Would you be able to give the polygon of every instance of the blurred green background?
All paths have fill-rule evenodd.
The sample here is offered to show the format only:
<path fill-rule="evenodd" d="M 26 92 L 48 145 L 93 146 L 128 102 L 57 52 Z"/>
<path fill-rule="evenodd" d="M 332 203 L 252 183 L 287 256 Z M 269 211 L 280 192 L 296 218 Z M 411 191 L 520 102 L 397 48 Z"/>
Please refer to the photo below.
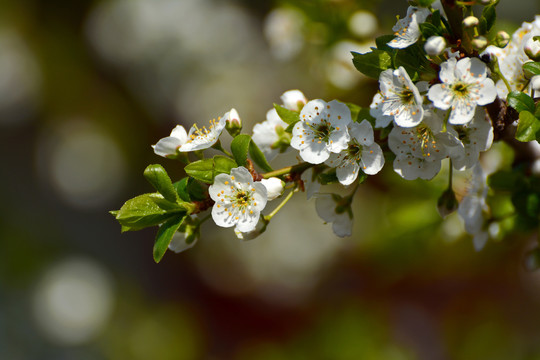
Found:
<path fill-rule="evenodd" d="M 379 84 L 363 77 L 352 68 L 350 50 L 366 52 L 376 36 L 390 32 L 396 16 L 406 14 L 406 1 L 300 0 L 283 1 L 217 0 L 0 0 L 0 144 L 2 156 L 0 238 L 0 359 L 240 359 L 464 359 L 540 359 L 540 273 L 524 271 L 523 256 L 537 239 L 523 233 L 489 243 L 483 251 L 476 253 L 457 216 L 440 219 L 434 205 L 444 186 L 444 174 L 430 182 L 404 182 L 390 167 L 361 186 L 354 203 L 355 226 L 352 238 L 338 239 L 316 214 L 313 201 L 306 203 L 303 193 L 276 217 L 265 235 L 245 243 L 235 238 L 233 231 L 207 223 L 195 248 L 179 255 L 169 252 L 158 266 L 151 260 L 155 229 L 123 234 L 108 210 L 118 209 L 126 199 L 152 190 L 141 175 L 148 163 L 161 163 L 176 180 L 183 174 L 180 164 L 154 155 L 151 147 L 177 124 L 203 123 L 236 107 L 248 133 L 285 90 L 300 88 L 308 98 L 338 99 L 368 106 Z M 502 0 L 498 10 L 506 25 L 514 28 L 540 11 L 539 2 Z M 465 174 L 458 184 L 463 196 L 468 182 Z"/>

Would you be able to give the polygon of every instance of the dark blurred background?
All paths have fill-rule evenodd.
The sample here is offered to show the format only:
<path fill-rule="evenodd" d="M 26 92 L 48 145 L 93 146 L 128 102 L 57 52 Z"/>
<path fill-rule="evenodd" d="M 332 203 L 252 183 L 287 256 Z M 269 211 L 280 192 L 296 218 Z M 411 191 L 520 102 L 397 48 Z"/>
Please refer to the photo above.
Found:
<path fill-rule="evenodd" d="M 208 221 L 197 245 L 183 254 L 168 253 L 159 265 L 151 260 L 155 228 L 125 235 L 108 211 L 120 208 L 125 200 L 152 190 L 141 174 L 149 163 L 161 163 L 176 181 L 183 173 L 179 163 L 156 156 L 150 147 L 177 125 L 201 124 L 236 107 L 248 133 L 285 90 L 300 88 L 308 98 L 335 99 L 368 105 L 379 84 L 362 76 L 352 67 L 350 51 L 367 52 L 376 36 L 390 32 L 397 16 L 406 14 L 406 1 L 300 0 L 283 1 L 217 0 L 0 0 L 0 145 L 2 153 L 0 235 L 0 359 L 381 359 L 385 360 L 418 359 L 540 359 L 540 274 L 523 270 L 523 256 L 535 240 L 520 234 L 488 243 L 484 251 L 476 252 L 457 215 L 441 220 L 435 209 L 437 196 L 444 190 L 445 174 L 430 182 L 402 180 L 388 167 L 361 187 L 355 200 L 355 235 L 341 240 L 316 215 L 314 203 L 301 194 L 273 221 L 265 235 L 246 243 L 237 239 L 231 229 L 219 229 Z M 502 0 L 498 10 L 504 26 L 514 29 L 540 11 L 539 2 Z M 505 158 L 506 148 L 493 149 L 494 162 Z M 466 192 L 467 174 L 456 182 Z"/>

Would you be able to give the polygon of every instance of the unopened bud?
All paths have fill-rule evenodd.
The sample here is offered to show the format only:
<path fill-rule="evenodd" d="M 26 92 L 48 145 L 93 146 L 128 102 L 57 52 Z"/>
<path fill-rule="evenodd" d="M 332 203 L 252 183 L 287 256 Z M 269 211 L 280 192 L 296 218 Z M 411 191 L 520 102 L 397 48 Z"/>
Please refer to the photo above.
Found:
<path fill-rule="evenodd" d="M 527 60 L 522 66 L 522 68 L 525 79 L 529 80 L 533 78 L 533 77 L 537 75 L 536 72 L 532 71 L 533 70 L 528 67 L 530 66 L 525 66 L 526 64 L 533 63 L 533 61 L 531 60 Z"/>
<path fill-rule="evenodd" d="M 273 178 L 266 179 L 262 179 L 261 182 L 266 188 L 267 190 L 267 197 L 269 201 L 273 200 L 280 196 L 283 192 L 285 183 L 280 179 L 276 177 L 271 177 Z"/>
<path fill-rule="evenodd" d="M 430 37 L 429 37 L 424 45 L 424 48 L 427 54 L 431 56 L 437 56 L 441 54 L 444 50 L 446 47 L 446 43 L 445 39 L 441 36 L 432 36 Z"/>
<path fill-rule="evenodd" d="M 283 103 L 285 108 L 292 111 L 300 111 L 307 102 L 307 99 L 301 91 L 297 90 L 290 90 L 283 93 L 280 97 Z"/>
<path fill-rule="evenodd" d="M 437 209 L 439 213 L 443 218 L 457 210 L 458 206 L 458 202 L 456 198 L 455 194 L 451 188 L 445 190 L 438 200 L 437 205 Z"/>
<path fill-rule="evenodd" d="M 462 23 L 465 28 L 470 28 L 478 25 L 479 24 L 479 20 L 477 17 L 473 16 L 469 16 L 464 19 L 463 19 Z"/>
<path fill-rule="evenodd" d="M 540 61 L 540 41 L 539 41 L 535 39 L 537 37 L 533 37 L 529 39 L 528 39 L 525 44 L 524 49 L 525 52 L 529 58 L 535 61 Z"/>
<path fill-rule="evenodd" d="M 484 50 L 487 47 L 488 43 L 488 42 L 486 38 L 482 36 L 478 36 L 471 41 L 471 44 L 475 50 L 480 51 Z"/>
<path fill-rule="evenodd" d="M 496 36 L 495 41 L 495 45 L 498 47 L 504 48 L 508 44 L 510 39 L 510 35 L 505 31 L 499 31 Z"/>
<path fill-rule="evenodd" d="M 540 91 L 540 75 L 536 75 L 531 78 L 531 82 L 530 82 L 532 89 L 536 91 Z"/>
<path fill-rule="evenodd" d="M 234 137 L 241 133 L 242 127 L 242 122 L 237 111 L 233 108 L 227 113 L 224 116 L 226 120 L 226 129 L 232 137 Z"/>

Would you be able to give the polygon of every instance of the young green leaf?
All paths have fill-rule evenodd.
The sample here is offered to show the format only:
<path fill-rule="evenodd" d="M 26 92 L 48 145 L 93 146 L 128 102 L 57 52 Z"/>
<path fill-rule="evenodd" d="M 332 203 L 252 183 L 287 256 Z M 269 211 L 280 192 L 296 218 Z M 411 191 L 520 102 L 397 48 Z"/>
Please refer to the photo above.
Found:
<path fill-rule="evenodd" d="M 523 142 L 527 142 L 535 140 L 538 138 L 537 134 L 540 129 L 540 120 L 528 111 L 521 111 L 519 115 L 519 120 L 517 129 L 516 134 L 516 140 Z"/>
<path fill-rule="evenodd" d="M 427 22 L 419 24 L 420 28 L 420 30 L 424 38 L 427 39 L 432 36 L 438 36 L 442 35 L 442 31 L 434 25 L 430 23 Z"/>
<path fill-rule="evenodd" d="M 190 177 L 186 177 L 173 184 L 174 187 L 177 193 L 181 200 L 189 202 L 191 201 L 187 188 Z"/>
<path fill-rule="evenodd" d="M 285 123 L 290 124 L 294 123 L 298 121 L 299 121 L 299 113 L 295 112 L 277 104 L 273 105 L 279 116 Z"/>
<path fill-rule="evenodd" d="M 540 75 L 540 62 L 534 62 L 530 61 L 532 62 L 527 62 L 523 64 L 522 68 L 524 73 L 530 78 L 536 75 Z"/>
<path fill-rule="evenodd" d="M 392 60 L 390 55 L 385 51 L 374 49 L 372 51 L 363 54 L 354 52 L 351 52 L 353 56 L 353 63 L 357 70 L 358 70 L 365 75 L 374 79 L 378 79 L 381 72 L 392 67 Z"/>
<path fill-rule="evenodd" d="M 230 173 L 231 168 L 238 167 L 235 161 L 227 157 L 219 155 L 213 157 L 215 158 L 201 160 L 194 162 L 188 165 L 184 168 L 185 172 L 191 177 L 195 179 L 205 183 L 212 184 L 215 176 L 221 173 Z"/>
<path fill-rule="evenodd" d="M 495 9 L 496 3 L 484 7 L 483 12 L 482 10 L 481 22 L 485 21 L 485 28 L 486 32 L 489 32 L 493 26 L 495 22 L 496 18 L 496 13 Z"/>
<path fill-rule="evenodd" d="M 200 201 L 204 200 L 208 198 L 208 187 L 197 181 L 195 179 L 189 178 L 189 180 L 187 186 L 187 190 L 189 195 L 191 199 L 196 201 Z"/>
<path fill-rule="evenodd" d="M 521 113 L 523 111 L 527 111 L 531 113 L 535 113 L 535 104 L 533 99 L 528 95 L 524 93 L 517 91 L 513 91 L 508 94 L 507 98 L 507 102 L 509 106 L 513 108 L 517 111 Z"/>
<path fill-rule="evenodd" d="M 246 166 L 247 157 L 249 148 L 249 145 L 251 141 L 251 137 L 246 134 L 241 134 L 236 136 L 233 140 L 231 144 L 231 151 L 236 161 L 239 166 Z"/>
<path fill-rule="evenodd" d="M 273 171 L 264 154 L 255 143 L 254 141 L 251 141 L 249 147 L 249 153 L 252 160 L 263 170 L 267 172 Z"/>
<path fill-rule="evenodd" d="M 167 202 L 168 204 L 173 205 L 172 203 L 168 202 L 159 194 L 155 193 L 139 195 L 138 196 L 125 202 L 121 209 L 117 211 L 111 212 L 122 226 L 122 232 L 129 231 L 139 230 L 144 228 L 158 225 L 164 222 L 177 213 L 183 211 L 177 204 L 175 208 L 164 208 L 163 203 Z"/>
<path fill-rule="evenodd" d="M 171 241 L 173 236 L 177 231 L 186 217 L 186 213 L 180 213 L 170 219 L 161 226 L 158 231 L 155 241 L 153 249 L 153 255 L 155 263 L 159 263 L 163 257 Z"/>
<path fill-rule="evenodd" d="M 144 176 L 151 185 L 167 200 L 171 202 L 176 202 L 178 199 L 177 193 L 175 189 L 172 184 L 172 182 L 164 168 L 158 164 L 154 164 L 147 167 L 144 172 Z"/>

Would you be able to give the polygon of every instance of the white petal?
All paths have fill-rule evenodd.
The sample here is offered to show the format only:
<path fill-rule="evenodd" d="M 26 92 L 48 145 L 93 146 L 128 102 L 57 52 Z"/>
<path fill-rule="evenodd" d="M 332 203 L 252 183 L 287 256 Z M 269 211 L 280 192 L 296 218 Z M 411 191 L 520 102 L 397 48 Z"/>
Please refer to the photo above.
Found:
<path fill-rule="evenodd" d="M 233 176 L 234 178 L 234 182 L 244 184 L 252 183 L 253 182 L 253 178 L 250 172 L 244 167 L 236 167 L 238 168 L 233 168 L 230 173 L 231 175 L 231 180 Z"/>
<path fill-rule="evenodd" d="M 260 214 L 257 210 L 252 213 L 251 213 L 247 211 L 243 214 L 239 212 L 239 218 L 236 227 L 236 229 L 240 231 L 241 232 L 249 232 L 254 231 L 256 227 L 259 220 L 259 216 Z"/>
<path fill-rule="evenodd" d="M 348 147 L 348 143 L 350 139 L 350 135 L 349 134 L 346 126 L 339 129 L 341 130 L 336 130 L 332 131 L 329 137 L 329 141 L 326 145 L 328 151 L 338 153 L 342 151 Z M 317 143 L 317 141 L 314 142 Z"/>
<path fill-rule="evenodd" d="M 428 98 L 432 101 L 434 106 L 440 109 L 445 110 L 449 109 L 451 107 L 452 97 L 452 93 L 447 85 L 443 84 L 435 84 L 429 89 L 428 94 Z"/>
<path fill-rule="evenodd" d="M 439 73 L 439 77 L 442 82 L 448 84 L 454 83 L 456 79 L 454 73 L 455 67 L 456 69 L 456 64 L 457 62 L 455 58 L 450 58 L 449 60 L 441 64 L 441 68 Z"/>
<path fill-rule="evenodd" d="M 179 140 L 182 144 L 188 141 L 188 136 L 186 131 L 184 127 L 180 125 L 177 125 L 171 132 L 171 137 L 175 137 L 179 139 Z"/>
<path fill-rule="evenodd" d="M 258 211 L 258 212 L 262 211 L 265 207 L 267 203 L 267 190 L 265 186 L 261 183 L 256 181 L 253 185 L 254 190 L 255 188 L 255 193 L 252 194 L 253 202 L 251 206 L 254 211 Z"/>
<path fill-rule="evenodd" d="M 474 115 L 476 108 L 476 104 L 472 102 L 468 102 L 461 100 L 459 101 L 455 101 L 448 121 L 450 124 L 457 125 L 465 124 L 471 121 Z"/>
<path fill-rule="evenodd" d="M 172 239 L 168 247 L 170 250 L 176 253 L 179 253 L 188 249 L 192 248 L 197 242 L 197 237 L 189 244 L 186 243 L 186 240 L 185 235 L 186 234 L 178 232 L 174 234 Z"/>
<path fill-rule="evenodd" d="M 317 141 L 311 142 L 309 146 L 307 146 L 300 150 L 300 155 L 303 160 L 309 163 L 316 164 L 324 163 L 323 162 L 328 159 L 330 152 L 327 148 L 325 143 L 318 143 Z"/>
<path fill-rule="evenodd" d="M 346 161 L 336 168 L 336 175 L 338 179 L 341 184 L 346 186 L 352 184 L 356 180 L 360 166 L 355 161 L 351 162 L 352 161 Z"/>
<path fill-rule="evenodd" d="M 154 150 L 155 154 L 164 157 L 176 155 L 177 151 L 182 145 L 183 143 L 176 137 L 169 136 L 164 138 L 160 139 L 157 144 L 152 146 Z"/>
<path fill-rule="evenodd" d="M 286 108 L 293 111 L 298 111 L 300 110 L 299 106 L 299 102 L 302 106 L 307 103 L 307 99 L 301 91 L 297 90 L 290 90 L 283 93 L 280 97 L 283 103 L 285 108 Z"/>
<path fill-rule="evenodd" d="M 352 220 L 349 215 L 348 212 L 345 212 L 341 214 L 338 214 L 337 218 L 334 220 L 332 228 L 334 233 L 338 236 L 341 237 L 347 237 L 352 235 L 352 228 L 353 224 Z"/>
<path fill-rule="evenodd" d="M 382 168 L 384 164 L 384 155 L 381 147 L 376 143 L 371 144 L 373 145 L 365 146 L 362 151 L 362 157 L 361 159 L 364 167 L 362 168 L 363 172 L 369 175 L 373 175 L 379 172 Z"/>
<path fill-rule="evenodd" d="M 479 99 L 477 100 L 477 104 L 481 105 L 485 105 L 489 104 L 493 102 L 497 96 L 497 89 L 494 84 L 493 80 L 489 78 L 487 78 L 482 83 L 483 87 L 479 94 Z"/>
<path fill-rule="evenodd" d="M 260 182 L 266 187 L 267 191 L 268 202 L 269 201 L 274 200 L 282 194 L 284 187 L 283 183 L 284 184 L 282 180 L 276 177 L 273 177 L 269 179 L 262 179 Z"/>
<path fill-rule="evenodd" d="M 208 189 L 211 199 L 217 202 L 222 200 L 225 195 L 231 195 L 231 185 L 232 181 L 230 175 L 226 174 L 218 174 L 214 179 L 214 184 L 210 185 Z M 220 192 L 223 191 L 223 193 Z"/>
<path fill-rule="evenodd" d="M 230 227 L 234 226 L 237 222 L 236 217 L 238 217 L 237 212 L 238 214 L 238 208 L 234 208 L 229 204 L 221 204 L 215 203 L 212 209 L 212 217 L 217 226 L 224 227 Z"/>
<path fill-rule="evenodd" d="M 319 194 L 316 199 L 316 210 L 318 215 L 326 222 L 332 222 L 336 219 L 337 213 L 336 215 L 335 209 L 337 205 L 336 201 L 333 199 L 332 194 Z"/>
<path fill-rule="evenodd" d="M 349 124 L 349 132 L 350 136 L 358 141 L 362 145 L 369 145 L 373 143 L 374 139 L 374 134 L 373 129 L 371 125 L 368 120 L 364 120 L 360 123 L 354 123 Z"/>

